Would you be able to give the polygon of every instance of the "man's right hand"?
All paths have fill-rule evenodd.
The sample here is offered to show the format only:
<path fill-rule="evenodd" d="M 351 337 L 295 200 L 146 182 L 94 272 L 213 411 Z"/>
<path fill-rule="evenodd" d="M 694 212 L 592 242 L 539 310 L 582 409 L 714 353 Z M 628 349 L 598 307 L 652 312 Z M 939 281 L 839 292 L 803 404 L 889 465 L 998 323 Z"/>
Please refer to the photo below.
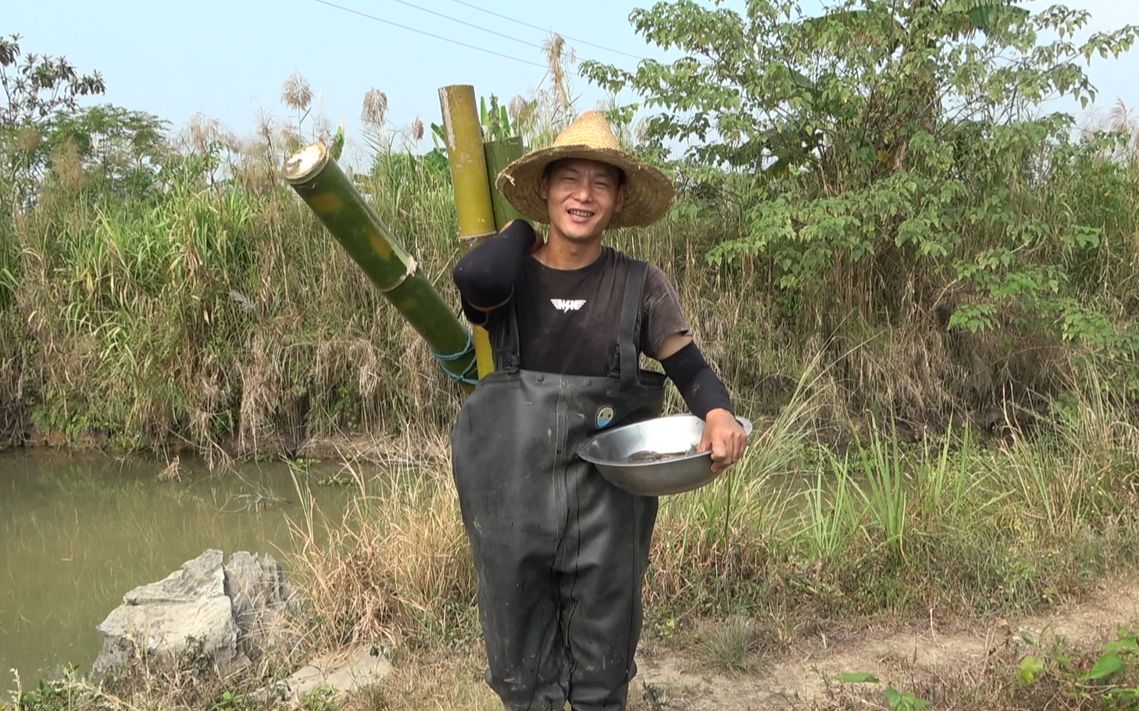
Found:
<path fill-rule="evenodd" d="M 698 451 L 712 451 L 712 471 L 717 473 L 729 467 L 740 459 L 747 444 L 747 435 L 733 413 L 726 409 L 718 408 L 709 411 L 705 417 L 705 425 Z"/>

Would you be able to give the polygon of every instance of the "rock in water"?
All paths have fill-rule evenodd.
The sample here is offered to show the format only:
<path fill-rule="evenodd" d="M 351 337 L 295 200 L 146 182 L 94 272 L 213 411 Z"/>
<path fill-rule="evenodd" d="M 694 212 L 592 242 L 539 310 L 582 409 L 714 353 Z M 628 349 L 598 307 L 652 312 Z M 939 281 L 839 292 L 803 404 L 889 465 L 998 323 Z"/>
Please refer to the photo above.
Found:
<path fill-rule="evenodd" d="M 266 645 L 272 642 L 279 615 L 293 596 L 280 567 L 272 557 L 242 552 L 236 553 L 224 564 L 222 551 L 210 549 L 162 580 L 135 588 L 123 596 L 124 604 L 112 611 L 97 629 L 104 639 L 103 647 L 94 664 L 95 674 L 104 674 L 139 658 L 147 662 L 184 661 L 190 654 L 198 660 L 207 660 L 221 673 L 229 672 L 259 658 Z"/>

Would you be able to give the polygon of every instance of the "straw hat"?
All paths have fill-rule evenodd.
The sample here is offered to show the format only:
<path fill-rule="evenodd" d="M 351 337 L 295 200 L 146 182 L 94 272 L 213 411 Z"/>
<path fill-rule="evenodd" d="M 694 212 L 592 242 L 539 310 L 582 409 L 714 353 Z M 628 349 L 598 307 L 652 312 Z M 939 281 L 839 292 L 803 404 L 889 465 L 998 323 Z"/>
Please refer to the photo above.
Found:
<path fill-rule="evenodd" d="M 626 178 L 624 208 L 612 217 L 608 227 L 644 226 L 655 222 L 667 212 L 675 196 L 675 189 L 670 180 L 656 168 L 623 151 L 602 113 L 592 110 L 582 114 L 558 135 L 552 146 L 533 151 L 507 165 L 497 177 L 496 186 L 505 198 L 524 216 L 537 222 L 549 223 L 547 202 L 539 196 L 539 188 L 546 166 L 553 161 L 566 158 L 578 158 L 594 160 L 612 165 L 624 171 Z"/>

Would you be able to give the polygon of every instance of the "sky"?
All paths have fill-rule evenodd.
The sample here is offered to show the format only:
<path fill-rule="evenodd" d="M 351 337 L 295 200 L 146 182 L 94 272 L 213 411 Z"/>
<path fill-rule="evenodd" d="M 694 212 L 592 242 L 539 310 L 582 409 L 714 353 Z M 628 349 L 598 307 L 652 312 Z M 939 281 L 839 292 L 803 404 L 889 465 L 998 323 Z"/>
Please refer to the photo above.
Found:
<path fill-rule="evenodd" d="M 100 71 L 108 91 L 98 101 L 155 114 L 180 130 L 199 112 L 240 136 L 252 135 L 264 115 L 287 121 L 295 115 L 280 100 L 283 83 L 296 71 L 306 78 L 315 94 L 315 108 L 334 125 L 344 123 L 349 137 L 348 151 L 361 151 L 359 114 L 364 95 L 372 87 L 386 93 L 389 104 L 388 122 L 398 129 L 419 118 L 426 124 L 440 121 L 438 88 L 452 84 L 472 84 L 477 95 L 508 98 L 549 85 L 542 45 L 551 30 L 562 34 L 578 59 L 596 59 L 632 69 L 640 57 L 662 58 L 664 54 L 637 35 L 628 20 L 629 12 L 649 1 L 579 0 L 571 5 L 517 0 L 61 0 L 0 0 L 0 34 L 20 34 L 22 51 L 67 57 L 80 72 Z M 1088 71 L 1100 94 L 1093 111 L 1104 113 L 1118 100 L 1139 110 L 1139 49 L 1112 60 L 1095 58 Z M 1082 34 L 1139 23 L 1139 0 L 1070 0 L 1063 4 L 1091 12 L 1092 21 Z M 601 90 L 579 78 L 571 80 L 578 111 L 593 108 L 606 98 Z M 1093 119 L 1074 105 L 1056 104 L 1084 121 Z M 1026 5 L 1038 10 L 1053 3 L 1036 1 Z M 805 9 L 819 0 L 804 0 Z"/>

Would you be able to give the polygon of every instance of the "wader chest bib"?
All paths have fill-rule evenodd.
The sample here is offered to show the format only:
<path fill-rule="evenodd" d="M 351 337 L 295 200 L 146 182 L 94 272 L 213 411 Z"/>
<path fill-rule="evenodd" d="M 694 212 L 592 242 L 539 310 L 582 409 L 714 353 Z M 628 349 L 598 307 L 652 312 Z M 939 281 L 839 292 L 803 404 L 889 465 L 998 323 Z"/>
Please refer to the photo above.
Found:
<path fill-rule="evenodd" d="M 646 264 L 632 259 L 625 284 L 616 361 L 609 377 L 561 375 L 519 369 L 517 327 L 514 318 L 496 345 L 497 371 L 482 379 L 464 405 L 452 434 L 454 473 L 463 519 L 477 569 L 479 610 L 489 661 L 487 680 L 509 709 L 562 709 L 567 696 L 575 711 L 624 709 L 628 681 L 635 675 L 634 655 L 641 628 L 641 589 L 658 499 L 635 496 L 608 483 L 592 466 L 575 455 L 576 445 L 599 430 L 659 415 L 663 394 L 664 376 L 639 370 L 636 340 Z"/>

